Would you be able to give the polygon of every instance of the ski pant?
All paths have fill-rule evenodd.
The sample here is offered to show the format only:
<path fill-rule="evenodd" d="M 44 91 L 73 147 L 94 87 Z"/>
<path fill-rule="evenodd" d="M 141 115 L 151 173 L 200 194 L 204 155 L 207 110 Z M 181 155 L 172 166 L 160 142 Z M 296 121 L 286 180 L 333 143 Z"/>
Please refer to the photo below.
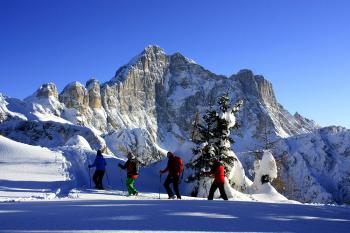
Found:
<path fill-rule="evenodd" d="M 103 185 L 102 182 L 105 171 L 103 170 L 96 170 L 93 176 L 93 180 L 97 189 L 103 189 Z"/>
<path fill-rule="evenodd" d="M 128 194 L 130 195 L 134 195 L 138 193 L 135 187 L 134 186 L 135 180 L 137 179 L 128 177 L 126 181 L 126 185 L 128 189 Z"/>
<path fill-rule="evenodd" d="M 178 176 L 174 176 L 168 175 L 164 183 L 164 186 L 168 194 L 169 198 L 170 198 L 175 195 L 170 187 L 171 182 L 173 185 L 174 190 L 178 199 L 181 199 L 181 196 L 179 190 L 179 185 L 180 177 Z"/>
<path fill-rule="evenodd" d="M 221 195 L 221 196 L 224 200 L 228 200 L 227 196 L 225 192 L 224 185 L 224 183 L 213 182 L 210 188 L 208 199 L 209 200 L 213 200 L 214 194 L 217 189 L 218 187 Z"/>

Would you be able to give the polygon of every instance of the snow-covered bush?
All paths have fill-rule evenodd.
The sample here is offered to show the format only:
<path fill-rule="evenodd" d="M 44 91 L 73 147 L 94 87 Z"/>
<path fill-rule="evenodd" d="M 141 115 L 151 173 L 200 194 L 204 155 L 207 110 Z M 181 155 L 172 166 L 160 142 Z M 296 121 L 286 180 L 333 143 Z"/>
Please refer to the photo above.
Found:
<path fill-rule="evenodd" d="M 264 183 L 270 182 L 274 179 L 277 178 L 277 167 L 276 162 L 273 156 L 270 151 L 265 151 L 264 150 L 263 155 L 261 160 L 256 160 L 254 163 L 254 172 L 255 176 L 253 185 L 252 186 L 255 190 L 259 190 Z"/>

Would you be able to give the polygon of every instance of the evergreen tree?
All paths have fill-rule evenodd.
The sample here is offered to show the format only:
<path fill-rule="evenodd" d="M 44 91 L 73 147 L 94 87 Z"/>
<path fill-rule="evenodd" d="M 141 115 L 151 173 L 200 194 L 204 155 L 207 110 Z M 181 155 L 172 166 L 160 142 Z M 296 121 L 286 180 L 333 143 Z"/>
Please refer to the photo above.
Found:
<path fill-rule="evenodd" d="M 216 159 L 220 160 L 224 165 L 226 174 L 228 174 L 230 169 L 232 168 L 236 159 L 235 157 L 231 155 L 231 146 L 234 142 L 230 135 L 230 130 L 233 128 L 239 128 L 236 122 L 235 115 L 243 104 L 243 102 L 239 101 L 232 107 L 229 106 L 230 99 L 227 92 L 224 95 L 219 98 L 218 103 L 220 111 L 217 115 L 216 123 L 216 127 L 214 133 L 216 139 L 215 143 L 216 149 L 217 147 Z"/>
<path fill-rule="evenodd" d="M 199 123 L 197 121 L 196 129 L 199 137 L 194 138 L 193 142 L 198 146 L 192 149 L 193 157 L 189 164 L 186 165 L 195 171 L 191 176 L 188 177 L 187 181 L 189 182 L 198 181 L 200 178 L 203 169 L 208 170 L 212 164 L 213 159 L 215 158 L 216 150 L 214 146 L 214 138 L 213 129 L 216 122 L 216 111 L 212 110 L 212 106 L 206 112 L 202 120 L 205 122 Z"/>
<path fill-rule="evenodd" d="M 208 171 L 211 167 L 214 161 L 218 160 L 222 161 L 225 166 L 226 174 L 229 174 L 229 171 L 233 166 L 236 159 L 230 152 L 233 141 L 230 137 L 230 129 L 231 129 L 237 126 L 234 115 L 239 109 L 242 104 L 242 101 L 238 102 L 237 104 L 230 108 L 229 104 L 230 100 L 227 92 L 219 98 L 217 111 L 211 106 L 206 112 L 202 119 L 202 123 L 197 124 L 197 132 L 199 133 L 199 137 L 195 140 L 192 141 L 198 145 L 193 150 L 193 156 L 187 167 L 192 168 L 193 174 L 187 178 L 187 182 L 195 182 L 192 194 L 193 196 L 197 196 L 198 190 L 200 184 L 205 185 L 204 182 L 201 182 L 203 170 Z"/>

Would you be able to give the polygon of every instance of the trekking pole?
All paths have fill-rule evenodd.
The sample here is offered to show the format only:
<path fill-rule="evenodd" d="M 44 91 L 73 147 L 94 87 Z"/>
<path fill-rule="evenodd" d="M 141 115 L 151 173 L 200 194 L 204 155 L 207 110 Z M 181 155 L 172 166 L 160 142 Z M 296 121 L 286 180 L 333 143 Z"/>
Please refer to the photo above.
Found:
<path fill-rule="evenodd" d="M 160 173 L 159 186 L 159 200 L 160 198 L 161 186 L 162 174 L 163 173 Z"/>
<path fill-rule="evenodd" d="M 90 167 L 87 169 L 89 170 L 88 174 L 89 172 L 89 178 L 90 188 L 91 190 L 91 176 Z"/>
<path fill-rule="evenodd" d="M 108 186 L 110 186 L 110 185 L 107 169 L 106 171 L 106 175 Z"/>
<path fill-rule="evenodd" d="M 125 190 L 124 183 L 122 177 L 122 173 L 121 168 L 119 168 L 120 172 L 120 177 L 123 191 L 123 195 L 124 193 L 124 188 Z"/>

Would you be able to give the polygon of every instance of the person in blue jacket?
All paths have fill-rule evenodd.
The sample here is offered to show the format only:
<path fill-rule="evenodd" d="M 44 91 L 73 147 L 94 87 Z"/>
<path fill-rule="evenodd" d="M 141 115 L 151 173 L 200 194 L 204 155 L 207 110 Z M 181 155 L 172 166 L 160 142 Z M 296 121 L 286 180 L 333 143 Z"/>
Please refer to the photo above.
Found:
<path fill-rule="evenodd" d="M 93 180 L 95 184 L 95 188 L 98 189 L 104 189 L 103 186 L 102 182 L 105 171 L 106 162 L 102 154 L 102 151 L 98 149 L 96 157 L 93 164 L 92 165 L 88 165 L 89 168 L 93 167 L 97 167 L 93 176 Z"/>

